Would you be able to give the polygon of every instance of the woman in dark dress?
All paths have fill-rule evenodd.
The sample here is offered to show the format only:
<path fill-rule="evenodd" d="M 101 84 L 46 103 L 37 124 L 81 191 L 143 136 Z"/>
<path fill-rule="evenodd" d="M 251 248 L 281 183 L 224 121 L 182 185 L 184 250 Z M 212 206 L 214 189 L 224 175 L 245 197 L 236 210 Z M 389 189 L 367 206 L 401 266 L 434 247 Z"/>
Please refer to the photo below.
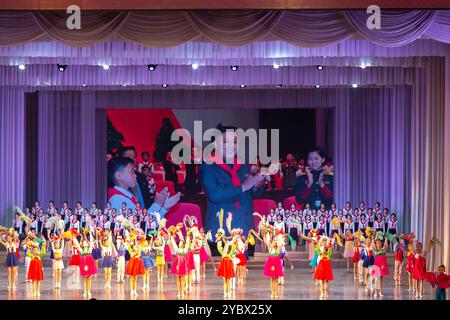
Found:
<path fill-rule="evenodd" d="M 324 165 L 326 158 L 324 151 L 319 148 L 315 148 L 308 153 L 307 163 L 307 167 L 304 172 L 300 170 L 297 172 L 296 185 L 296 201 L 301 204 L 308 202 L 311 203 L 312 208 L 319 209 L 321 204 L 325 204 L 326 209 L 330 209 L 333 198 L 333 173 L 324 169 Z"/>

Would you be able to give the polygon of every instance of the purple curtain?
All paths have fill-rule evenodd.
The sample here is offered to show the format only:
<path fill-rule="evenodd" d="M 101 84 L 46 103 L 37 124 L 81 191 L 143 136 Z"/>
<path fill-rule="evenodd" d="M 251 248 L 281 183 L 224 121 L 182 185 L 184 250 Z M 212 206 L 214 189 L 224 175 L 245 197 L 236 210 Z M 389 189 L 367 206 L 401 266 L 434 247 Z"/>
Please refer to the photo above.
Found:
<path fill-rule="evenodd" d="M 279 39 L 297 45 L 308 47 L 326 46 L 353 37 L 361 36 L 372 42 L 389 46 L 401 46 L 417 39 L 422 36 L 427 36 L 439 41 L 450 43 L 450 34 L 445 31 L 449 28 L 450 22 L 448 11 L 442 10 L 382 10 L 382 29 L 373 31 L 367 30 L 366 23 L 369 16 L 365 10 L 339 11 L 338 10 L 314 11 L 291 10 L 287 11 L 273 10 L 202 10 L 150 11 L 88 11 L 83 14 L 81 30 L 68 30 L 66 26 L 67 16 L 65 12 L 46 11 L 28 12 L 5 11 L 0 14 L 0 45 L 15 45 L 35 40 L 45 35 L 55 40 L 75 46 L 87 46 L 116 36 L 148 46 L 157 47 L 174 47 L 196 39 L 204 39 L 230 46 L 244 45 L 254 41 Z"/>
<path fill-rule="evenodd" d="M 25 142 L 25 118 L 24 91 L 22 88 L 0 87 L 0 155 L 1 159 L 0 164 L 0 225 L 7 227 L 12 227 L 15 206 L 23 207 L 25 203 L 24 199 L 25 185 L 26 181 L 25 176 L 24 154 Z"/>

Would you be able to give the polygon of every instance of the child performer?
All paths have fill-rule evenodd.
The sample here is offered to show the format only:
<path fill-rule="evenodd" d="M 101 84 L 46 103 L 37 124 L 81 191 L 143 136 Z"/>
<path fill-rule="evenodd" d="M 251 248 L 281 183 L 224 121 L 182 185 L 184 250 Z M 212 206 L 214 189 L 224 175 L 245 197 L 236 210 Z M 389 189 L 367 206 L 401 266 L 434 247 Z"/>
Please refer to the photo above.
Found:
<path fill-rule="evenodd" d="M 159 234 L 154 242 L 153 247 L 155 249 L 156 255 L 157 278 L 158 285 L 163 283 L 164 273 L 164 267 L 165 263 L 164 254 L 165 241 Z"/>
<path fill-rule="evenodd" d="M 7 252 L 6 261 L 6 266 L 8 270 L 8 289 L 16 289 L 17 274 L 19 262 L 18 257 L 16 253 L 18 245 L 13 239 L 14 229 L 8 231 L 4 227 L 2 231 L 2 236 L 0 239 L 0 243 L 5 247 Z M 5 233 L 6 235 L 6 243 L 2 238 Z"/>
<path fill-rule="evenodd" d="M 280 237 L 274 238 L 270 241 L 266 241 L 266 244 L 269 251 L 269 254 L 266 260 L 264 267 L 264 276 L 270 277 L 271 283 L 271 298 L 277 298 L 279 294 L 279 278 L 284 276 L 282 261 L 280 257 L 280 252 L 278 242 L 280 239 L 284 242 L 284 235 L 280 234 Z"/>
<path fill-rule="evenodd" d="M 40 296 L 40 281 L 44 280 L 44 275 L 42 263 L 41 258 L 45 254 L 45 250 L 46 244 L 45 239 L 42 239 L 42 244 L 40 249 L 38 243 L 34 243 L 31 250 L 27 251 L 27 255 L 31 258 L 30 267 L 28 273 L 27 279 L 32 281 L 32 286 L 33 296 Z"/>
<path fill-rule="evenodd" d="M 418 297 L 422 298 L 424 276 L 426 271 L 426 256 L 428 252 L 428 250 L 424 252 L 422 243 L 417 243 L 415 252 L 413 273 L 412 274 L 414 284 L 416 293 L 416 298 Z"/>
<path fill-rule="evenodd" d="M 395 254 L 394 277 L 394 281 L 396 286 L 400 286 L 402 281 L 403 268 L 404 260 L 404 256 L 406 252 L 405 248 L 402 242 L 403 241 L 401 241 L 398 246 Z"/>
<path fill-rule="evenodd" d="M 124 276 L 125 278 L 125 264 L 126 266 L 125 258 L 126 248 L 125 243 L 121 235 L 118 235 L 116 239 L 117 251 L 117 282 L 120 283 L 124 283 L 125 281 Z"/>
<path fill-rule="evenodd" d="M 359 232 L 360 233 L 355 233 L 353 241 L 353 255 L 352 259 L 354 276 L 354 281 L 358 281 L 359 279 L 360 272 L 359 268 L 360 254 L 361 249 L 360 238 L 361 233 Z"/>
<path fill-rule="evenodd" d="M 235 277 L 235 274 L 232 260 L 232 256 L 235 250 L 235 242 L 238 238 L 234 238 L 229 241 L 225 240 L 224 235 L 224 230 L 220 227 L 216 235 L 217 243 L 217 248 L 222 257 L 219 266 L 217 270 L 216 275 L 223 278 L 224 286 L 224 298 L 231 297 L 232 292 L 231 289 L 231 279 Z"/>
<path fill-rule="evenodd" d="M 64 240 L 59 238 L 58 236 L 54 236 L 53 238 L 50 238 L 51 247 L 53 252 L 53 258 L 54 256 L 53 263 L 54 285 L 55 290 L 56 289 L 60 289 L 61 287 L 61 280 L 62 270 L 64 269 L 63 256 L 64 244 Z"/>
<path fill-rule="evenodd" d="M 354 238 L 350 230 L 351 229 L 347 229 L 345 233 L 344 239 L 345 241 L 345 247 L 343 256 L 346 258 L 347 262 L 347 273 L 351 273 L 350 268 L 350 259 L 353 259 L 355 254 L 354 249 Z"/>
<path fill-rule="evenodd" d="M 25 276 L 26 282 L 29 282 L 28 277 L 29 266 L 31 261 L 31 259 L 27 254 L 27 252 L 31 250 L 30 247 L 32 246 L 30 246 L 33 241 L 30 239 L 35 237 L 33 235 L 30 231 L 27 236 L 22 242 L 21 244 L 23 249 L 25 258 L 24 257 L 25 271 Z"/>
<path fill-rule="evenodd" d="M 365 244 L 360 254 L 360 258 L 364 260 L 362 265 L 364 273 L 364 279 L 363 283 L 366 287 L 366 292 L 370 293 L 369 292 L 369 278 L 369 267 L 371 267 L 374 263 L 374 252 L 372 246 L 372 239 L 369 237 L 366 238 Z"/>
<path fill-rule="evenodd" d="M 180 239 L 178 245 L 175 243 L 174 235 L 170 235 L 170 240 L 172 245 L 175 250 L 176 254 L 173 261 L 171 269 L 171 273 L 176 275 L 177 281 L 177 296 L 182 298 L 185 296 L 186 284 L 186 277 L 189 272 L 186 257 L 186 250 L 184 241 Z"/>
<path fill-rule="evenodd" d="M 112 270 L 113 264 L 113 254 L 117 252 L 113 243 L 111 235 L 109 230 L 105 230 L 99 231 L 97 228 L 98 237 L 99 235 L 100 241 L 101 254 L 103 257 L 102 266 L 104 270 L 105 282 L 105 289 L 110 289 L 111 287 Z"/>
<path fill-rule="evenodd" d="M 155 266 L 155 262 L 151 256 L 151 251 L 153 244 L 153 238 L 151 235 L 150 242 L 146 241 L 145 239 L 142 243 L 142 250 L 141 254 L 142 260 L 144 266 L 143 285 L 143 290 L 144 292 L 150 290 L 150 269 Z"/>
<path fill-rule="evenodd" d="M 375 278 L 375 288 L 374 297 L 378 296 L 383 297 L 382 285 L 383 283 L 383 277 L 389 275 L 389 270 L 387 262 L 386 253 L 386 249 L 388 245 L 388 238 L 384 236 L 384 244 L 382 240 L 383 235 L 379 235 L 375 241 L 375 248 L 374 246 L 375 253 L 374 266 L 376 266 L 373 271 Z"/>
<path fill-rule="evenodd" d="M 425 276 L 426 281 L 431 283 L 431 284 L 434 289 L 437 285 L 436 292 L 435 300 L 446 300 L 446 290 L 450 285 L 450 276 L 445 274 L 445 266 L 441 264 L 438 268 L 438 273 L 437 277 L 434 273 L 430 272 L 427 272 Z"/>
<path fill-rule="evenodd" d="M 76 245 L 74 245 L 74 239 L 76 242 L 76 238 L 72 238 L 70 241 L 71 245 L 71 258 L 69 262 L 69 266 L 72 270 L 72 283 L 79 283 L 80 275 L 80 267 L 79 269 L 80 263 L 80 251 Z M 71 232 L 75 232 L 73 235 L 76 237 L 79 233 L 75 231 L 77 230 L 72 229 Z"/>
<path fill-rule="evenodd" d="M 331 240 L 325 236 L 320 238 L 319 242 L 316 249 L 317 250 L 318 258 L 319 262 L 316 270 L 314 274 L 314 278 L 320 282 L 320 299 L 328 299 L 328 282 L 333 280 L 333 276 L 332 271 L 330 259 L 332 252 L 333 245 L 334 239 Z"/>
<path fill-rule="evenodd" d="M 313 229 L 309 232 L 308 236 L 304 236 L 301 232 L 300 235 L 304 240 L 308 241 L 309 251 L 309 255 L 310 265 L 312 268 L 313 278 L 314 280 L 314 276 L 315 270 L 317 266 L 317 257 L 318 259 L 316 248 L 318 241 L 319 237 L 318 236 L 318 231 L 315 229 Z"/>
<path fill-rule="evenodd" d="M 80 244 L 76 238 L 73 238 L 73 243 L 76 248 L 81 252 L 80 264 L 79 266 L 80 270 L 80 274 L 83 278 L 83 282 L 84 292 L 83 296 L 90 298 L 91 296 L 91 283 L 93 275 L 97 274 L 98 270 L 93 257 L 92 252 L 94 248 L 94 238 L 91 231 L 87 231 L 86 228 L 83 233 L 83 237 Z M 87 238 L 87 233 L 89 233 L 89 241 Z"/>
<path fill-rule="evenodd" d="M 130 255 L 130 258 L 126 265 L 125 274 L 129 276 L 130 284 L 130 296 L 138 296 L 137 292 L 137 288 L 138 276 L 145 274 L 145 270 L 141 255 L 142 249 L 144 243 L 138 243 L 136 231 L 132 230 L 129 238 L 126 242 L 127 249 Z"/>
<path fill-rule="evenodd" d="M 238 284 L 240 283 L 244 283 L 244 280 L 246 276 L 247 260 L 245 254 L 246 249 L 247 251 L 248 241 L 243 234 L 237 241 L 236 246 L 236 253 L 235 257 L 240 260 L 239 261 L 237 265 L 237 270 Z"/>

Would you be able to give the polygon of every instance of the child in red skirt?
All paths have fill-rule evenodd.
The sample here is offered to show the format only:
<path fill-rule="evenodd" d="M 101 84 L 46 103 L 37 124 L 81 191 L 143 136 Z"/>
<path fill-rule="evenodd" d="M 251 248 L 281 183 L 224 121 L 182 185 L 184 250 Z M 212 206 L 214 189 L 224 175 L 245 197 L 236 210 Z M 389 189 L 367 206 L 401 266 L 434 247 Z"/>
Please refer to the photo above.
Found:
<path fill-rule="evenodd" d="M 423 247 L 422 243 L 417 243 L 415 252 L 414 261 L 414 265 L 412 275 L 416 293 L 415 297 L 422 297 L 424 276 L 426 272 L 426 256 L 427 252 L 423 252 Z"/>
<path fill-rule="evenodd" d="M 44 275 L 42 262 L 41 257 L 45 254 L 45 250 L 46 244 L 45 239 L 42 239 L 42 244 L 40 249 L 37 243 L 33 244 L 32 249 L 27 251 L 27 256 L 31 259 L 27 277 L 28 280 L 32 281 L 32 286 L 33 296 L 40 296 L 40 281 L 44 280 Z"/>
<path fill-rule="evenodd" d="M 238 283 L 243 283 L 246 276 L 246 272 L 247 260 L 245 254 L 246 249 L 247 251 L 248 242 L 243 234 L 240 239 L 237 242 L 236 252 L 236 256 L 235 257 L 240 260 L 237 264 L 237 269 Z"/>
<path fill-rule="evenodd" d="M 352 259 L 354 276 L 354 280 L 355 282 L 359 281 L 359 277 L 360 271 L 358 267 L 359 267 L 360 255 L 361 248 L 360 238 L 359 236 L 355 234 L 354 236 L 353 245 L 353 255 Z"/>
<path fill-rule="evenodd" d="M 125 274 L 129 276 L 130 284 L 130 296 L 138 296 L 137 292 L 137 288 L 138 276 L 144 275 L 145 271 L 144 265 L 141 256 L 142 248 L 141 244 L 137 242 L 136 238 L 133 242 L 128 238 L 126 241 L 127 250 L 128 250 L 130 257 L 126 265 Z"/>
<path fill-rule="evenodd" d="M 186 277 L 189 273 L 188 262 L 187 262 L 185 245 L 182 239 L 177 245 L 173 237 L 171 237 L 171 241 L 172 245 L 175 249 L 176 253 L 175 257 L 174 257 L 171 269 L 171 273 L 176 275 L 177 279 L 177 296 L 182 298 L 185 296 L 186 284 Z"/>
<path fill-rule="evenodd" d="M 375 286 L 374 297 L 378 296 L 383 297 L 382 287 L 382 283 L 383 277 L 389 275 L 389 270 L 387 262 L 386 251 L 388 244 L 388 237 L 384 237 L 384 242 L 378 238 L 375 242 L 375 257 L 374 264 L 375 268 L 373 268 L 372 272 L 372 276 L 374 276 L 375 282 Z"/>
<path fill-rule="evenodd" d="M 318 257 L 318 265 L 315 271 L 314 275 L 314 279 L 320 281 L 320 289 L 321 293 L 320 295 L 320 299 L 328 299 L 328 282 L 334 279 L 333 277 L 331 263 L 330 259 L 334 242 L 334 239 L 332 240 L 325 236 L 321 237 L 317 246 L 316 250 Z"/>
<path fill-rule="evenodd" d="M 271 241 L 267 241 L 266 244 L 269 250 L 269 254 L 266 260 L 264 267 L 264 276 L 270 277 L 271 283 L 271 298 L 277 298 L 279 294 L 279 278 L 284 276 L 283 265 L 282 260 L 280 256 L 280 247 L 278 241 L 284 241 L 284 237 L 285 236 L 281 235 Z"/>
<path fill-rule="evenodd" d="M 232 292 L 231 289 L 231 279 L 235 277 L 234 266 L 233 268 L 232 256 L 234 256 L 236 244 L 235 246 L 236 239 L 234 238 L 230 241 L 226 241 L 224 237 L 220 237 L 217 243 L 217 248 L 222 257 L 219 266 L 217 270 L 216 275 L 223 278 L 224 288 L 224 298 L 231 297 Z M 224 235 L 224 231 L 223 233 L 217 232 Z"/>
<path fill-rule="evenodd" d="M 76 238 L 72 239 L 74 245 L 78 250 L 81 254 L 79 267 L 80 269 L 80 276 L 83 277 L 83 285 L 84 291 L 83 296 L 89 298 L 91 297 L 91 286 L 92 276 L 97 274 L 98 270 L 95 263 L 94 259 L 92 255 L 92 251 L 94 248 L 93 236 L 91 231 L 85 231 L 80 244 Z M 90 237 L 88 241 L 86 233 L 89 233 Z"/>

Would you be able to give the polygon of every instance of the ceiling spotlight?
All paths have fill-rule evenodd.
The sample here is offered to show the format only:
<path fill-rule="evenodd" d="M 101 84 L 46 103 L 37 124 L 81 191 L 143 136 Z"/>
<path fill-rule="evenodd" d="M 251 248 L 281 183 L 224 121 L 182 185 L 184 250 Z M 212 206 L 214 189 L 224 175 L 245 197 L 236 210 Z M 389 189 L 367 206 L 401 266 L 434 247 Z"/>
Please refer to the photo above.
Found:
<path fill-rule="evenodd" d="M 316 68 L 318 70 L 322 70 L 325 68 L 321 65 L 317 65 Z"/>
<path fill-rule="evenodd" d="M 192 69 L 197 70 L 199 66 L 197 63 L 193 63 L 195 64 L 192 64 Z"/>
<path fill-rule="evenodd" d="M 67 66 L 68 65 L 61 64 L 57 64 L 58 70 L 58 71 L 63 72 L 66 70 Z"/>
<path fill-rule="evenodd" d="M 87 85 L 88 84 L 84 83 L 83 82 L 82 87 L 87 87 Z"/>
<path fill-rule="evenodd" d="M 280 65 L 276 63 L 274 63 L 273 66 L 274 69 L 279 69 L 280 67 Z"/>
<path fill-rule="evenodd" d="M 104 70 L 109 70 L 110 66 L 106 64 L 105 64 L 103 65 L 102 66 Z"/>
<path fill-rule="evenodd" d="M 357 83 L 353 83 L 352 86 L 354 88 L 358 88 L 358 84 Z"/>
<path fill-rule="evenodd" d="M 149 64 L 148 66 L 148 70 L 151 71 L 155 71 L 157 66 L 157 64 Z"/>
<path fill-rule="evenodd" d="M 321 88 L 322 87 L 318 84 L 316 84 L 315 87 L 317 89 Z"/>
<path fill-rule="evenodd" d="M 162 84 L 163 89 L 164 88 L 168 87 L 168 85 L 166 84 Z"/>
<path fill-rule="evenodd" d="M 283 85 L 282 84 L 278 84 L 277 87 L 277 88 L 281 88 Z"/>
<path fill-rule="evenodd" d="M 360 65 L 361 70 L 362 69 L 365 69 L 367 67 L 366 64 L 365 65 L 364 63 Z"/>
<path fill-rule="evenodd" d="M 23 64 L 21 64 L 18 66 L 19 70 L 25 70 L 26 66 Z"/>
<path fill-rule="evenodd" d="M 230 68 L 232 71 L 237 71 L 239 67 L 236 65 L 231 65 Z"/>
<path fill-rule="evenodd" d="M 245 84 L 241 84 L 240 87 L 241 88 L 245 88 L 247 86 Z"/>

